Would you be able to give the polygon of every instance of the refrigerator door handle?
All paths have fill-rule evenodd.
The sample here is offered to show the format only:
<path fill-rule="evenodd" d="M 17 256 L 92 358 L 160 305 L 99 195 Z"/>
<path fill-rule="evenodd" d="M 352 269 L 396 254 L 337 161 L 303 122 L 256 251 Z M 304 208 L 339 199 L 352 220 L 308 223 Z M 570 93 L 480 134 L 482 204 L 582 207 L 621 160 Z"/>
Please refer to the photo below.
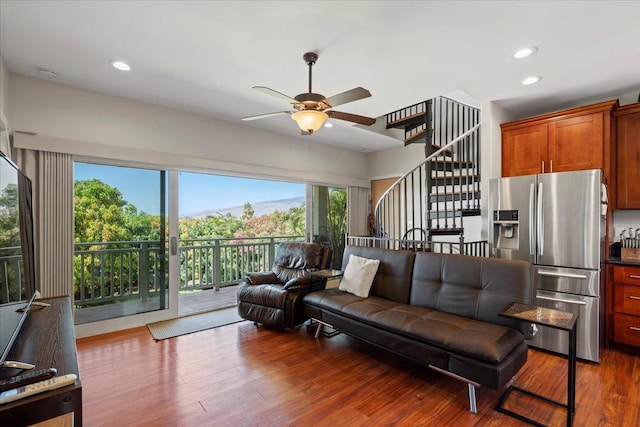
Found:
<path fill-rule="evenodd" d="M 544 232 L 543 209 L 542 203 L 543 195 L 543 183 L 539 183 L 538 186 L 537 212 L 537 233 L 538 255 L 541 256 L 544 254 Z"/>
<path fill-rule="evenodd" d="M 538 274 L 542 276 L 563 277 L 570 278 L 583 279 L 587 280 L 587 276 L 578 274 L 565 273 L 561 273 L 549 272 L 540 270 L 539 269 Z"/>
<path fill-rule="evenodd" d="M 560 298 L 548 297 L 547 296 L 537 295 L 536 299 L 539 299 L 557 302 L 570 304 L 579 305 L 586 305 L 588 304 L 584 301 L 576 300 L 572 300 Z"/>
<path fill-rule="evenodd" d="M 530 189 L 529 212 L 529 245 L 530 255 L 534 256 L 535 252 L 534 227 L 535 212 L 534 208 L 535 204 L 535 184 L 531 182 Z"/>

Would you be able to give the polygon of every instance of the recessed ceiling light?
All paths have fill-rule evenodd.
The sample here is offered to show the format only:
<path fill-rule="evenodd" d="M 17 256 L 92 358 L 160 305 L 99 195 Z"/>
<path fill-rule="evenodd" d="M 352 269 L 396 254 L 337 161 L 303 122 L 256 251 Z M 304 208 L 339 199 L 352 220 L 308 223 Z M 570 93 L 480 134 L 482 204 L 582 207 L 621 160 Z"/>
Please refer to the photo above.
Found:
<path fill-rule="evenodd" d="M 324 125 L 325 128 L 330 128 L 334 126 L 333 123 L 329 122 L 326 122 Z"/>
<path fill-rule="evenodd" d="M 526 78 L 520 82 L 524 85 L 530 85 L 539 82 L 542 78 L 543 77 L 537 76 L 531 76 Z"/>
<path fill-rule="evenodd" d="M 537 52 L 538 48 L 535 46 L 530 46 L 521 49 L 514 53 L 513 57 L 517 59 L 520 59 L 525 58 Z"/>
<path fill-rule="evenodd" d="M 130 65 L 122 61 L 116 60 L 112 61 L 111 62 L 112 66 L 117 69 L 123 71 L 127 71 L 131 70 L 131 69 Z"/>

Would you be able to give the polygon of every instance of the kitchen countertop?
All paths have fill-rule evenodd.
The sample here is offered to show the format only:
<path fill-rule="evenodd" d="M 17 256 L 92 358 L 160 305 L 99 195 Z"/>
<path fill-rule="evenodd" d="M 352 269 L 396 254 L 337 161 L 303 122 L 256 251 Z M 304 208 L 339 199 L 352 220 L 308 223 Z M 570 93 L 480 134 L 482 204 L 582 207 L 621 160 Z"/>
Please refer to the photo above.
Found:
<path fill-rule="evenodd" d="M 610 259 L 606 261 L 608 264 L 623 265 L 636 266 L 640 266 L 640 261 L 628 260 L 623 260 L 620 258 L 615 257 L 611 257 Z"/>

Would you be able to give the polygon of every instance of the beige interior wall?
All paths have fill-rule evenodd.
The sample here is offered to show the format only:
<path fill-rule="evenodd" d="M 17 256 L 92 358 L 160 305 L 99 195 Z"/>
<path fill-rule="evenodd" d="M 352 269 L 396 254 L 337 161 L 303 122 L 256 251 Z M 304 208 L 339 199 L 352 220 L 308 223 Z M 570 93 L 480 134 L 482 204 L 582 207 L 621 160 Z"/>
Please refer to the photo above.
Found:
<path fill-rule="evenodd" d="M 157 106 L 16 74 L 10 74 L 10 109 L 13 129 L 36 133 L 39 139 L 20 138 L 15 144 L 47 150 L 59 150 L 77 155 L 117 159 L 125 158 L 132 162 L 145 162 L 183 169 L 211 170 L 286 179 L 339 186 L 368 186 L 366 160 L 364 153 L 316 143 L 311 139 L 302 139 L 265 131 L 234 123 Z"/>
<path fill-rule="evenodd" d="M 371 182 L 371 195 L 372 201 L 371 205 L 372 213 L 373 215 L 375 208 L 376 204 L 381 197 L 384 193 L 388 189 L 398 180 L 399 176 L 396 177 L 373 180 Z"/>

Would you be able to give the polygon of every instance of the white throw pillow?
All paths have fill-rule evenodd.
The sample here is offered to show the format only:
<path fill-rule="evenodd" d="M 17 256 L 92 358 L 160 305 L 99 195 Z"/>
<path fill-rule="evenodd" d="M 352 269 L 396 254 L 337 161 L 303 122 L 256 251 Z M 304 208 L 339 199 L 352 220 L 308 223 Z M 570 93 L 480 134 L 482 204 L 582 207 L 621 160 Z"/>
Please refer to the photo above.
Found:
<path fill-rule="evenodd" d="M 369 293 L 371 287 L 380 262 L 378 259 L 371 259 L 359 257 L 351 254 L 346 268 L 339 286 L 340 290 L 365 298 L 368 297 Z"/>

